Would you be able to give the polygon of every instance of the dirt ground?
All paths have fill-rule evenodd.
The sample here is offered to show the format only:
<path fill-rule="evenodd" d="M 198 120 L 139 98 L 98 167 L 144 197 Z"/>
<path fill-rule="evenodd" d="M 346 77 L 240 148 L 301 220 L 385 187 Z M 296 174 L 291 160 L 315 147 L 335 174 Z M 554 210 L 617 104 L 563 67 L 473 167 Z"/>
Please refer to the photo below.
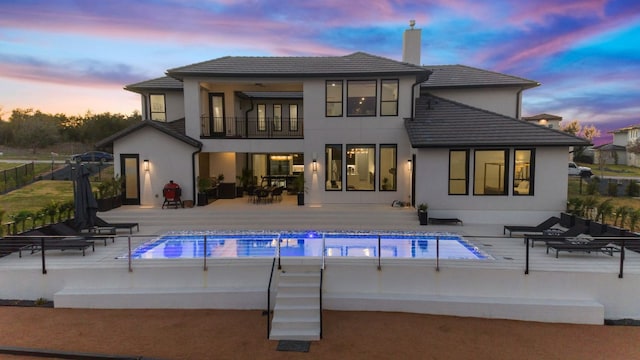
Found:
<path fill-rule="evenodd" d="M 266 339 L 266 317 L 258 311 L 202 310 L 126 310 L 62 309 L 31 307 L 1 306 L 0 311 L 0 347 L 20 347 L 75 352 L 138 356 L 159 359 L 431 359 L 640 359 L 640 326 L 607 326 L 558 324 L 400 313 L 324 311 L 323 340 L 311 343 L 309 353 L 276 351 L 278 342 Z M 12 359 L 23 360 L 28 358 L 0 355 L 0 359 Z"/>

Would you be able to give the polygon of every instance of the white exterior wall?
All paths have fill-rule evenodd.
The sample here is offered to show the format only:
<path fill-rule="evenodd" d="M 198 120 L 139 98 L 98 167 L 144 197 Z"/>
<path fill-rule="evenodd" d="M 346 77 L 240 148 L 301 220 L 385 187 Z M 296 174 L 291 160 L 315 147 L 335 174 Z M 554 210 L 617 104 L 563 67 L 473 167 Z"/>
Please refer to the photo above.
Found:
<path fill-rule="evenodd" d="M 518 94 L 519 88 L 483 88 L 479 89 L 429 89 L 428 91 L 433 95 L 448 99 L 468 105 L 511 117 L 518 118 L 517 107 L 520 101 Z"/>
<path fill-rule="evenodd" d="M 165 97 L 166 115 L 167 122 L 173 121 L 185 117 L 184 104 L 184 99 L 183 92 L 179 92 L 169 92 L 165 93 Z"/>
<path fill-rule="evenodd" d="M 193 200 L 192 167 L 191 157 L 196 148 L 190 146 L 151 127 L 145 127 L 114 142 L 114 148 L 117 152 L 114 156 L 114 167 L 116 174 L 120 175 L 120 154 L 139 154 L 140 194 L 141 206 L 161 206 L 164 200 L 162 192 L 165 184 L 172 180 L 180 185 L 182 189 L 182 200 Z M 145 159 L 149 159 L 149 171 L 145 172 L 142 166 Z"/>
<path fill-rule="evenodd" d="M 507 171 L 509 196 L 473 196 L 473 180 L 474 158 L 472 149 L 469 159 L 469 195 L 448 195 L 449 149 L 419 149 L 416 163 L 416 204 L 423 203 L 429 203 L 429 217 L 458 217 L 466 223 L 491 223 L 502 222 L 506 224 L 522 223 L 522 219 L 527 219 L 526 223 L 537 223 L 566 209 L 568 178 L 566 171 L 566 154 L 568 149 L 564 147 L 536 148 L 535 155 L 534 196 L 513 196 L 512 182 L 513 176 L 513 149 L 510 150 L 509 162 Z"/>
<path fill-rule="evenodd" d="M 312 79 L 304 82 L 304 145 L 305 175 L 308 193 L 305 197 L 305 203 L 312 206 L 321 204 L 344 203 L 391 203 L 394 199 L 407 201 L 410 193 L 409 172 L 406 161 L 411 157 L 410 146 L 403 119 L 411 116 L 411 87 L 416 78 L 400 78 L 399 91 L 399 117 L 346 117 L 346 82 L 344 78 L 344 117 L 325 117 L 325 79 Z M 379 173 L 375 177 L 375 191 L 325 191 L 325 148 L 326 144 L 342 144 L 342 152 L 344 158 L 347 144 L 376 144 L 376 163 L 379 158 L 379 144 L 397 144 L 397 191 L 387 191 L 379 192 Z M 317 172 L 310 171 L 314 153 L 317 157 Z M 343 165 L 343 185 L 346 181 L 346 169 Z M 378 95 L 380 91 L 380 84 L 378 80 Z M 379 113 L 379 94 L 377 114 Z"/>
<path fill-rule="evenodd" d="M 619 132 L 613 134 L 613 145 L 623 146 L 627 146 L 629 141 L 630 141 L 628 132 Z"/>

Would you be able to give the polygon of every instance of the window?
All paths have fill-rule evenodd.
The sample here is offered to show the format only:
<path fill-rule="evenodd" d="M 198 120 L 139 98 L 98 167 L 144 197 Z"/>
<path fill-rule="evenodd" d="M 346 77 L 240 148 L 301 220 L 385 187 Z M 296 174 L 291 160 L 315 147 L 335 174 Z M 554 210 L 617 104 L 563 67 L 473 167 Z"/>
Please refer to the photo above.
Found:
<path fill-rule="evenodd" d="M 369 80 L 363 81 L 359 80 L 355 81 L 348 81 L 347 86 L 347 116 L 376 116 L 377 98 L 376 100 L 377 87 L 376 80 Z"/>
<path fill-rule="evenodd" d="M 398 80 L 381 80 L 381 93 L 380 116 L 398 116 Z"/>
<path fill-rule="evenodd" d="M 298 131 L 298 108 L 297 104 L 290 104 L 289 107 L 289 130 L 292 131 Z"/>
<path fill-rule="evenodd" d="M 508 154 L 507 150 L 475 150 L 474 190 L 474 195 L 507 195 L 507 180 L 505 170 L 505 166 L 508 162 Z"/>
<path fill-rule="evenodd" d="M 330 191 L 338 191 L 342 190 L 342 145 L 325 145 L 325 177 L 326 181 L 325 186 L 325 190 Z"/>
<path fill-rule="evenodd" d="M 339 117 L 343 116 L 343 82 L 341 81 L 331 80 L 326 82 L 326 117 Z"/>
<path fill-rule="evenodd" d="M 257 130 L 260 131 L 266 131 L 266 105 L 264 104 L 258 104 L 257 107 L 258 114 L 257 125 Z"/>
<path fill-rule="evenodd" d="M 149 98 L 150 100 L 150 106 L 151 120 L 166 121 L 166 116 L 165 95 L 163 94 L 150 94 Z"/>
<path fill-rule="evenodd" d="M 468 195 L 468 168 L 469 150 L 450 150 L 449 159 L 449 195 Z"/>
<path fill-rule="evenodd" d="M 397 191 L 397 145 L 393 144 L 382 145 L 381 143 L 380 147 L 379 170 L 380 168 L 379 182 L 379 191 Z"/>
<path fill-rule="evenodd" d="M 375 160 L 376 156 L 375 151 L 375 145 L 347 145 L 346 149 L 347 179 L 347 191 L 374 191 L 375 167 Z"/>
<path fill-rule="evenodd" d="M 282 105 L 277 104 L 273 104 L 273 130 L 276 131 L 282 131 Z"/>
<path fill-rule="evenodd" d="M 533 178 L 534 180 L 534 158 L 535 153 L 533 149 L 516 149 L 514 152 L 514 160 L 513 189 L 514 187 L 513 195 L 534 195 Z"/>

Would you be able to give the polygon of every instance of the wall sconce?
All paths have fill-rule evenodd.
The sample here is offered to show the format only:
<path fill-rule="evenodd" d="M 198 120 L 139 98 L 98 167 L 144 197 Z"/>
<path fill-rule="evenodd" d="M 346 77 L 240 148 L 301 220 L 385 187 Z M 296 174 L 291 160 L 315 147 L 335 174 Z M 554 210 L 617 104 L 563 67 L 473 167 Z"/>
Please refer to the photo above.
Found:
<path fill-rule="evenodd" d="M 313 172 L 317 172 L 317 153 L 314 152 L 312 158 L 312 168 Z"/>
<path fill-rule="evenodd" d="M 407 161 L 408 166 L 408 170 L 411 171 L 412 169 L 412 161 L 413 160 L 409 159 Z"/>
<path fill-rule="evenodd" d="M 149 161 L 150 160 L 147 159 L 143 160 L 143 168 L 145 172 L 148 172 L 149 170 Z"/>

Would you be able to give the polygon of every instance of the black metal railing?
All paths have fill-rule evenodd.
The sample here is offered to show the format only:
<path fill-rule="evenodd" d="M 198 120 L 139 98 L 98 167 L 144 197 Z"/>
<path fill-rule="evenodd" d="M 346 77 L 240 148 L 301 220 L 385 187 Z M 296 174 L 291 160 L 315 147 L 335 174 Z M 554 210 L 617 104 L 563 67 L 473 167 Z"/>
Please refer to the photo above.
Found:
<path fill-rule="evenodd" d="M 275 266 L 275 261 L 276 261 L 275 257 L 273 258 L 270 276 L 267 291 L 267 307 L 266 311 L 267 325 L 267 338 L 268 340 L 270 335 L 271 321 L 271 289 L 273 277 Z"/>
<path fill-rule="evenodd" d="M 34 161 L 30 163 L 24 164 L 13 168 L 0 171 L 0 195 L 20 188 L 26 185 L 30 184 L 34 182 L 34 172 L 35 166 Z"/>
<path fill-rule="evenodd" d="M 320 330 L 320 339 L 322 339 L 323 335 L 323 298 L 322 294 L 323 284 L 323 278 L 324 268 L 320 268 L 320 275 L 319 296 L 319 310 Z"/>
<path fill-rule="evenodd" d="M 303 139 L 303 118 L 267 118 L 261 119 L 255 118 L 227 117 L 212 117 L 205 115 L 201 117 L 201 138 L 256 139 Z"/>

